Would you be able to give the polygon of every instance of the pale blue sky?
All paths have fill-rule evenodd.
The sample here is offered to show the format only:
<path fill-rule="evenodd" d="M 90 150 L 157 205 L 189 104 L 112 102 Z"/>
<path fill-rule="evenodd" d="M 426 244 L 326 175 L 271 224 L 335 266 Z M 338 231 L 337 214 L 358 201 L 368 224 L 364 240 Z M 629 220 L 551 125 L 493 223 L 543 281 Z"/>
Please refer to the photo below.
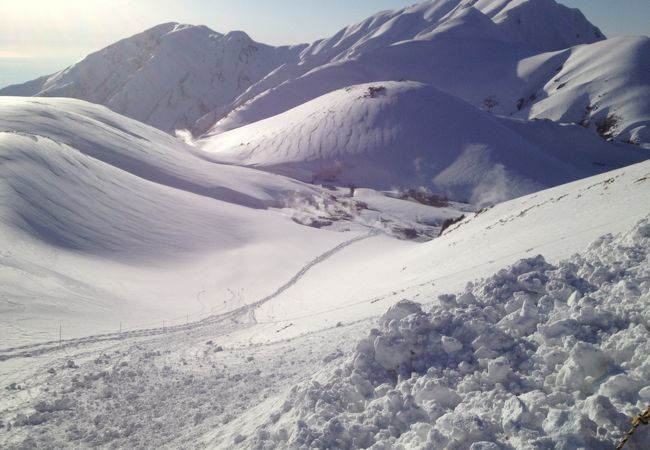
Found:
<path fill-rule="evenodd" d="M 121 38 L 129 36 L 157 24 L 172 21 L 206 25 L 217 31 L 244 30 L 258 41 L 276 45 L 307 42 L 331 35 L 344 26 L 353 23 L 381 10 L 399 8 L 416 2 L 412 0 L 330 0 L 326 1 L 306 0 L 101 0 L 8 0 L 0 2 L 0 86 L 25 81 L 63 68 L 90 52 L 101 48 Z M 559 0 L 565 4 L 579 9 L 608 36 L 650 34 L 650 0 Z"/>

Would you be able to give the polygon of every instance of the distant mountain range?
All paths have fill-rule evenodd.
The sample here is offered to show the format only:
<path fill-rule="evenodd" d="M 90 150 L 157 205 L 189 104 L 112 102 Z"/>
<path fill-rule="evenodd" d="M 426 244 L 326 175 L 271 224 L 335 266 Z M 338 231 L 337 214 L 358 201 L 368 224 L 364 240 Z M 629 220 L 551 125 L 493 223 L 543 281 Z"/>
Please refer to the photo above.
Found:
<path fill-rule="evenodd" d="M 254 42 L 244 32 L 217 33 L 204 26 L 164 24 L 118 42 L 53 75 L 0 90 L 0 95 L 72 97 L 102 104 L 119 113 L 151 125 L 169 133 L 188 128 L 197 136 L 209 130 L 213 134 L 236 128 L 285 111 L 334 90 L 361 83 L 390 80 L 410 80 L 429 84 L 490 112 L 526 119 L 547 118 L 559 122 L 580 123 L 616 140 L 642 144 L 650 143 L 650 81 L 647 76 L 650 57 L 650 40 L 645 37 L 608 39 L 578 11 L 558 4 L 553 0 L 432 0 L 407 8 L 379 13 L 359 23 L 346 27 L 331 37 L 313 43 L 289 47 L 274 47 Z"/>

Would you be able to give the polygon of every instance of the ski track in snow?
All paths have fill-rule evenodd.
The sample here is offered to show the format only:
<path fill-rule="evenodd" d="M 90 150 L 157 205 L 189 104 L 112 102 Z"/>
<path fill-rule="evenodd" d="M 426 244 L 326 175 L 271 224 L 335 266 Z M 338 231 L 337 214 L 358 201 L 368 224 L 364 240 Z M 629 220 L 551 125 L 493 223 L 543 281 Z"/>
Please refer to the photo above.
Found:
<path fill-rule="evenodd" d="M 365 235 L 357 236 L 341 243 L 307 263 L 288 281 L 271 294 L 255 302 L 225 313 L 211 316 L 195 322 L 182 325 L 125 331 L 120 333 L 111 333 L 87 336 L 80 338 L 71 339 L 60 341 L 52 341 L 31 345 L 0 349 L 0 362 L 16 358 L 27 358 L 68 349 L 81 347 L 101 342 L 112 341 L 118 341 L 126 339 L 155 336 L 167 333 L 192 330 L 203 327 L 211 326 L 228 321 L 245 324 L 255 323 L 254 312 L 257 307 L 272 300 L 299 282 L 304 275 L 315 266 L 325 261 L 337 253 L 354 244 L 377 235 L 374 230 Z M 200 303 L 200 291 L 195 299 Z"/>

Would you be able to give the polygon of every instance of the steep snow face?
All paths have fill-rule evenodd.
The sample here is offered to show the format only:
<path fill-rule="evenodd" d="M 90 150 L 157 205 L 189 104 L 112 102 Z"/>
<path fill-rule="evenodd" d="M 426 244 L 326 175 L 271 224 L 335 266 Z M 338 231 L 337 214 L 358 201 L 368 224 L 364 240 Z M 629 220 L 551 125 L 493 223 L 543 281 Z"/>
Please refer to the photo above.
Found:
<path fill-rule="evenodd" d="M 550 51 L 562 49 L 580 44 L 587 44 L 602 40 L 605 38 L 599 29 L 590 23 L 578 9 L 569 8 L 552 0 L 471 0 L 464 2 L 469 6 L 476 8 L 491 18 L 501 31 L 512 40 L 518 40 L 531 48 L 543 51 Z"/>
<path fill-rule="evenodd" d="M 177 129 L 190 127 L 199 117 L 216 108 L 231 101 L 276 67 L 297 57 L 300 48 L 276 48 L 253 42 L 244 32 L 233 32 L 223 35 L 204 27 L 167 23 L 123 40 L 93 54 L 60 72 L 23 85 L 11 86 L 0 91 L 0 95 L 18 95 L 77 98 L 104 105 L 117 112 L 171 133 Z"/>
<path fill-rule="evenodd" d="M 224 133 L 208 136 L 197 144 L 217 161 L 257 167 L 311 181 L 387 189 L 393 186 L 407 188 L 423 186 L 456 200 L 467 200 L 479 204 L 494 203 L 614 168 L 644 160 L 644 155 L 625 146 L 614 147 L 578 127 L 564 127 L 549 123 L 527 123 L 495 117 L 429 86 L 414 82 L 382 82 L 351 87 L 328 94 L 277 116 Z"/>
<path fill-rule="evenodd" d="M 646 145 L 650 142 L 650 92 L 647 75 L 650 70 L 650 39 L 646 37 L 621 37 L 583 46 L 579 46 L 560 54 L 554 53 L 540 55 L 521 62 L 518 70 L 523 78 L 538 77 L 546 71 L 548 75 L 544 76 L 548 81 L 535 92 L 531 91 L 529 96 L 522 96 L 521 111 L 517 115 L 529 118 L 546 118 L 556 121 L 578 123 L 596 130 L 604 137 Z"/>

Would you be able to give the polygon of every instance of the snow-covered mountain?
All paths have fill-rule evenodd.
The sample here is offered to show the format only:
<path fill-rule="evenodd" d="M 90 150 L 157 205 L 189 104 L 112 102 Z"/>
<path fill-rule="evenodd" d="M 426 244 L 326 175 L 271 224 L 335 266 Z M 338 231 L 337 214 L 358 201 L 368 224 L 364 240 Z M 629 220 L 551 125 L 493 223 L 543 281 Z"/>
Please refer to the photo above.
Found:
<path fill-rule="evenodd" d="M 114 44 L 59 73 L 0 91 L 0 412 L 0 448 L 102 448 L 385 449 L 436 448 L 454 450 L 613 448 L 650 400 L 649 278 L 650 274 L 650 89 L 647 38 L 606 38 L 578 12 L 548 0 L 431 0 L 402 10 L 383 12 L 313 44 L 277 48 L 256 43 L 239 31 L 222 35 L 205 28 L 167 23 Z M 649 431 L 640 427 L 627 446 L 635 450 L 647 447 Z"/>
<path fill-rule="evenodd" d="M 307 181 L 388 189 L 395 186 L 406 188 L 425 187 L 440 195 L 481 205 L 495 203 L 643 160 L 648 156 L 631 146 L 608 143 L 578 126 L 563 126 L 547 121 L 528 122 L 495 116 L 430 86 L 414 82 L 380 82 L 349 87 L 327 94 L 276 116 L 212 136 L 208 134 L 196 144 L 216 161 L 261 168 Z"/>
<path fill-rule="evenodd" d="M 560 5 L 553 0 L 480 0 L 432 0 L 400 10 L 383 12 L 343 29 L 331 37 L 306 45 L 276 48 L 254 42 L 241 31 L 222 35 L 207 28 L 175 24 L 164 24 L 112 45 L 53 75 L 0 90 L 0 95 L 68 96 L 102 104 L 120 113 L 172 133 L 181 127 L 204 131 L 227 114 L 227 120 L 218 125 L 219 130 L 228 129 L 279 113 L 335 89 L 364 82 L 407 79 L 429 83 L 479 105 L 491 98 L 509 112 L 515 111 L 520 98 L 529 98 L 531 86 L 522 89 L 515 68 L 521 60 L 543 52 L 562 50 L 572 46 L 600 41 L 605 37 L 577 11 Z M 552 80 L 546 77 L 536 91 Z M 632 57 L 627 63 L 638 65 Z M 453 88 L 458 85 L 472 88 Z"/>
<path fill-rule="evenodd" d="M 73 99 L 3 97 L 0 103 L 0 314 L 12 322 L 0 321 L 5 346 L 26 341 L 46 340 L 56 318 L 64 319 L 68 337 L 113 329 L 122 322 L 125 328 L 163 318 L 200 317 L 211 311 L 230 310 L 272 294 L 274 280 L 288 279 L 307 261 L 344 242 L 376 231 L 412 238 L 437 236 L 443 222 L 473 208 L 463 205 L 426 206 L 368 190 L 359 199 L 261 171 L 207 161 L 198 151 L 165 133 L 96 105 Z"/>
<path fill-rule="evenodd" d="M 647 37 L 606 39 L 579 14 L 549 0 L 520 2 L 483 1 L 479 2 L 427 2 L 400 11 L 380 14 L 342 31 L 332 38 L 315 44 L 304 51 L 298 66 L 286 65 L 254 85 L 234 102 L 205 116 L 195 126 L 196 132 L 220 133 L 279 114 L 329 92 L 355 84 L 393 80 L 412 80 L 428 84 L 459 97 L 475 106 L 500 115 L 511 115 L 526 119 L 545 118 L 560 122 L 579 123 L 600 131 L 606 137 L 643 144 L 648 142 L 650 83 L 645 75 L 648 58 Z M 608 117 L 617 118 L 615 126 L 603 127 Z"/>
<path fill-rule="evenodd" d="M 549 80 L 535 91 L 532 85 L 516 104 L 520 112 L 514 112 L 515 116 L 526 118 L 546 118 L 559 122 L 577 123 L 588 128 L 595 129 L 604 137 L 647 146 L 650 141 L 650 94 L 648 72 L 650 68 L 650 37 L 617 37 L 589 45 L 579 46 L 564 51 L 542 54 L 521 62 L 520 69 L 523 78 Z"/>
<path fill-rule="evenodd" d="M 297 59 L 301 47 L 274 47 L 254 42 L 245 32 L 235 31 L 223 35 L 206 27 L 166 23 L 121 41 L 90 55 L 60 72 L 21 85 L 11 86 L 0 91 L 0 95 L 16 96 L 72 97 L 104 105 L 119 113 L 171 133 L 178 129 L 189 128 L 200 117 L 210 111 L 232 101 L 249 87 L 280 65 Z"/>

